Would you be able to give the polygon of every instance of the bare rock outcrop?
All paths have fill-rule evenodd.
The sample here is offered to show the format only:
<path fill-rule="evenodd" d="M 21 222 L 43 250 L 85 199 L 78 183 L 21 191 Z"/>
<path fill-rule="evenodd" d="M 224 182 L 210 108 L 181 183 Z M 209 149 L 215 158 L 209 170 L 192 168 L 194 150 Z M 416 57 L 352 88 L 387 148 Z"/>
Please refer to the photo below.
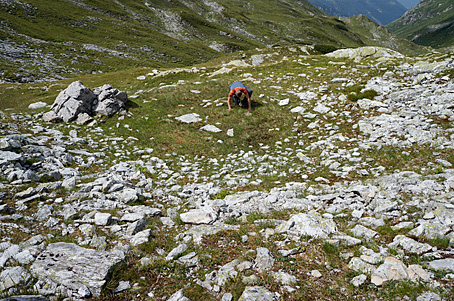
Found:
<path fill-rule="evenodd" d="M 68 122 L 75 121 L 79 124 L 89 123 L 92 119 L 91 116 L 98 115 L 103 115 L 110 116 L 121 110 L 124 110 L 128 99 L 127 93 L 114 88 L 109 84 L 91 90 L 83 85 L 81 81 L 75 81 L 59 94 L 51 107 L 51 110 L 43 115 L 43 120 L 54 122 L 61 121 Z"/>

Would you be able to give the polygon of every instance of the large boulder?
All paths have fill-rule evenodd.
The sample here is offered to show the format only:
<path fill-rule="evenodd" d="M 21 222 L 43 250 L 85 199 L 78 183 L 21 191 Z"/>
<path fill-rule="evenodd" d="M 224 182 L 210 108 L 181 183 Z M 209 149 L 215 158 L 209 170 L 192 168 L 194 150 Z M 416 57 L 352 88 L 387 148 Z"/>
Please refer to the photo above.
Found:
<path fill-rule="evenodd" d="M 84 86 L 81 81 L 75 81 L 59 94 L 51 107 L 51 111 L 44 114 L 42 118 L 46 121 L 61 121 L 68 122 L 75 121 L 79 124 L 84 124 L 92 120 L 90 116 L 98 114 L 109 116 L 125 108 L 125 105 L 128 100 L 127 93 L 114 88 L 109 84 L 93 89 L 93 91 Z"/>
<path fill-rule="evenodd" d="M 95 100 L 96 96 L 91 90 L 87 88 L 79 81 L 75 81 L 69 85 L 66 89 L 60 92 L 51 108 L 64 122 L 74 121 L 80 113 L 86 113 L 91 114 L 91 110 L 92 104 Z"/>
<path fill-rule="evenodd" d="M 94 102 L 92 108 L 94 113 L 109 116 L 115 113 L 120 110 L 125 108 L 125 104 L 127 103 L 128 99 L 127 93 L 123 91 L 119 91 L 118 89 L 114 88 L 109 83 L 100 87 L 93 89 L 93 93 L 97 96 L 97 101 Z"/>
<path fill-rule="evenodd" d="M 114 267 L 122 261 L 121 255 L 104 251 L 83 248 L 75 244 L 59 242 L 57 243 L 49 244 L 45 251 L 40 254 L 30 268 L 30 270 L 34 277 L 51 282 L 63 287 L 67 290 L 80 295 L 81 290 L 86 291 L 86 296 L 100 296 L 102 289 L 109 278 Z"/>
<path fill-rule="evenodd" d="M 367 46 L 367 47 L 352 48 L 344 49 L 340 49 L 330 53 L 326 54 L 326 56 L 336 58 L 345 58 L 354 59 L 358 60 L 366 58 L 382 58 L 380 57 L 389 58 L 404 58 L 404 56 L 398 52 L 387 48 Z"/>

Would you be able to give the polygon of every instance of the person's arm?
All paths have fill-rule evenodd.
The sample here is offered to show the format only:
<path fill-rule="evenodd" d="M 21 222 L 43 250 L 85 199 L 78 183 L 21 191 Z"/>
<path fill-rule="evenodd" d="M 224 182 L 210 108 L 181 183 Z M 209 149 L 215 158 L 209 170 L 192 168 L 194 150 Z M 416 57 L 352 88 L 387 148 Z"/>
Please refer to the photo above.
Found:
<path fill-rule="evenodd" d="M 248 109 L 250 112 L 251 108 L 251 100 L 249 94 L 249 93 L 244 94 L 246 95 L 248 102 Z"/>
<path fill-rule="evenodd" d="M 229 93 L 227 104 L 228 102 L 228 110 L 232 110 L 231 105 L 231 96 Z"/>

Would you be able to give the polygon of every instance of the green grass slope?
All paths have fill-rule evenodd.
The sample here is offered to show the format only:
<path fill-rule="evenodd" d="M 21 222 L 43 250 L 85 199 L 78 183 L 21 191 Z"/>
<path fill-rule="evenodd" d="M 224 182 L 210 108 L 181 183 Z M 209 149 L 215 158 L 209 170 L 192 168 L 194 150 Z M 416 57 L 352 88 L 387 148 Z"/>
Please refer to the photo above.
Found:
<path fill-rule="evenodd" d="M 389 31 L 386 27 L 378 25 L 369 19 L 362 15 L 357 15 L 357 16 L 341 18 L 342 21 L 355 29 L 361 39 L 365 44 L 369 45 L 385 47 L 395 50 L 407 55 L 417 55 L 428 51 L 429 50 L 426 46 L 419 45 L 397 36 Z"/>
<path fill-rule="evenodd" d="M 388 29 L 400 37 L 408 39 L 418 44 L 430 46 L 437 48 L 452 46 L 454 45 L 454 0 L 422 0 L 420 3 L 410 10 L 399 19 L 388 25 Z"/>
<path fill-rule="evenodd" d="M 109 72 L 139 67 L 168 67 L 187 66 L 207 61 L 226 53 L 285 43 L 329 45 L 337 47 L 355 47 L 367 44 L 354 29 L 336 18 L 330 17 L 305 0 L 297 1 L 259 0 L 245 2 L 236 0 L 198 1 L 172 1 L 158 0 L 146 2 L 134 0 L 120 1 L 58 1 L 30 0 L 26 2 L 7 0 L 0 3 L 0 80 L 18 82 L 46 81 L 65 78 L 78 74 Z"/>

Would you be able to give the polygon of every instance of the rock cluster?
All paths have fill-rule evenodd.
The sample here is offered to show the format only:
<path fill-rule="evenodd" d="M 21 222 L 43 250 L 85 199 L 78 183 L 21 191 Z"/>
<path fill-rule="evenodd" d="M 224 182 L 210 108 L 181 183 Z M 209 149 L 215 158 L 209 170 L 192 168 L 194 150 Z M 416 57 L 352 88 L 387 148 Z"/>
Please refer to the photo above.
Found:
<path fill-rule="evenodd" d="M 127 93 L 114 88 L 108 84 L 91 90 L 85 87 L 80 80 L 72 83 L 58 95 L 55 101 L 51 107 L 51 111 L 44 114 L 43 119 L 50 122 L 60 121 L 69 122 L 74 121 L 81 126 L 94 120 L 90 117 L 97 114 L 101 115 L 110 116 L 121 110 L 125 110 L 125 106 L 128 100 Z"/>

